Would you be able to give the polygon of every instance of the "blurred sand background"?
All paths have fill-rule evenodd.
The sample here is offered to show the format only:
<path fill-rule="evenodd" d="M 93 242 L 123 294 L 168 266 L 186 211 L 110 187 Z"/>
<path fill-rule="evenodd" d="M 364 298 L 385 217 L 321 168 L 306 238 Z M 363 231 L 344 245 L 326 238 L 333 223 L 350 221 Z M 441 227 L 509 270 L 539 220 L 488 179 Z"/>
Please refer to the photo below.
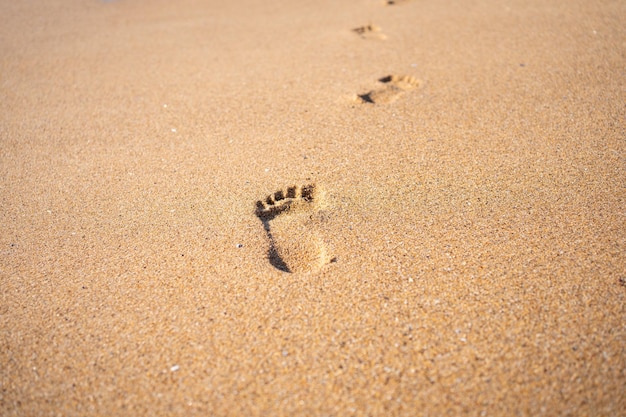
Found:
<path fill-rule="evenodd" d="M 626 376 L 626 3 L 622 1 L 497 0 L 439 1 L 319 0 L 153 1 L 32 0 L 0 2 L 0 409 L 2 416 L 35 415 L 407 415 L 624 415 Z"/>

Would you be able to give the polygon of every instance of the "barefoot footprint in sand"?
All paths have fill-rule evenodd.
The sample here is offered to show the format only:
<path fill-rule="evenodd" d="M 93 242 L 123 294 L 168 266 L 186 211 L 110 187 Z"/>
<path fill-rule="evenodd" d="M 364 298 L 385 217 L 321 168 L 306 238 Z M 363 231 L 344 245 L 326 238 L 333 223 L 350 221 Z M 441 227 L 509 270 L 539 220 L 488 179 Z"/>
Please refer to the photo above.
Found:
<path fill-rule="evenodd" d="M 383 104 L 392 103 L 407 91 L 415 89 L 420 86 L 420 81 L 413 77 L 405 75 L 401 76 L 397 75 L 388 75 L 377 80 L 385 86 L 382 87 L 357 96 L 363 103 Z"/>
<path fill-rule="evenodd" d="M 323 198 L 321 190 L 313 184 L 300 187 L 292 186 L 269 195 L 265 200 L 256 201 L 256 214 L 262 222 L 269 239 L 270 247 L 268 253 L 269 262 L 278 269 L 287 272 L 301 272 L 315 270 L 332 261 L 328 258 L 324 244 L 317 233 L 317 226 L 321 220 L 320 211 Z"/>
<path fill-rule="evenodd" d="M 352 29 L 353 32 L 357 34 L 364 39 L 373 39 L 384 40 L 387 38 L 385 34 L 382 33 L 381 28 L 376 25 L 372 24 L 362 26 Z"/>
<path fill-rule="evenodd" d="M 387 6 L 401 5 L 402 4 L 410 2 L 412 0 L 384 0 L 383 4 Z"/>

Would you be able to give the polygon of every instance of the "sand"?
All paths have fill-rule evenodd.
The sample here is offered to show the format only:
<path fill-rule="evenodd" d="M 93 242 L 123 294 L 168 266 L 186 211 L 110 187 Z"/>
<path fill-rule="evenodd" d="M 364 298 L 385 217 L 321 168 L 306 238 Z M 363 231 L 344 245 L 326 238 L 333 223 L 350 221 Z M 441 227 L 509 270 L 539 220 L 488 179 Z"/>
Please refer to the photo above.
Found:
<path fill-rule="evenodd" d="M 626 408 L 626 140 L 626 3 L 619 1 L 512 0 L 440 1 L 319 0 L 149 1 L 48 0 L 3 2 L 0 6 L 0 415 L 241 415 L 309 416 L 378 415 L 623 415 Z"/>

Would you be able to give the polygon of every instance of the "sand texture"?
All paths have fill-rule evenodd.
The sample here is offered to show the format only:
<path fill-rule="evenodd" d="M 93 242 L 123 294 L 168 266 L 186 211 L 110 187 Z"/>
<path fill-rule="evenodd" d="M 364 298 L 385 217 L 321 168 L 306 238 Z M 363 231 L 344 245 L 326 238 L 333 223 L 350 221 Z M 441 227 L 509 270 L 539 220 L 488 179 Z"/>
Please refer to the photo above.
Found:
<path fill-rule="evenodd" d="M 0 416 L 387 416 L 586 416 L 625 416 L 626 405 L 626 1 L 540 0 L 392 0 L 180 0 L 31 0 L 0 3 Z"/>

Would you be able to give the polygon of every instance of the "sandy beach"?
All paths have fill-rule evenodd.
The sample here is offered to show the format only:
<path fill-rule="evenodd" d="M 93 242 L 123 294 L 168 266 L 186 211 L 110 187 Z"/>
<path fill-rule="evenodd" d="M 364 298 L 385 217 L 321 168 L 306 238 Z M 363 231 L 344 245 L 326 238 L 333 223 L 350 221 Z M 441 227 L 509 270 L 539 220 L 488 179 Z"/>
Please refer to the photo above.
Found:
<path fill-rule="evenodd" d="M 0 414 L 4 416 L 384 416 L 625 416 L 626 396 L 626 1 L 498 0 L 319 0 L 155 1 L 35 0 L 0 3 Z"/>

